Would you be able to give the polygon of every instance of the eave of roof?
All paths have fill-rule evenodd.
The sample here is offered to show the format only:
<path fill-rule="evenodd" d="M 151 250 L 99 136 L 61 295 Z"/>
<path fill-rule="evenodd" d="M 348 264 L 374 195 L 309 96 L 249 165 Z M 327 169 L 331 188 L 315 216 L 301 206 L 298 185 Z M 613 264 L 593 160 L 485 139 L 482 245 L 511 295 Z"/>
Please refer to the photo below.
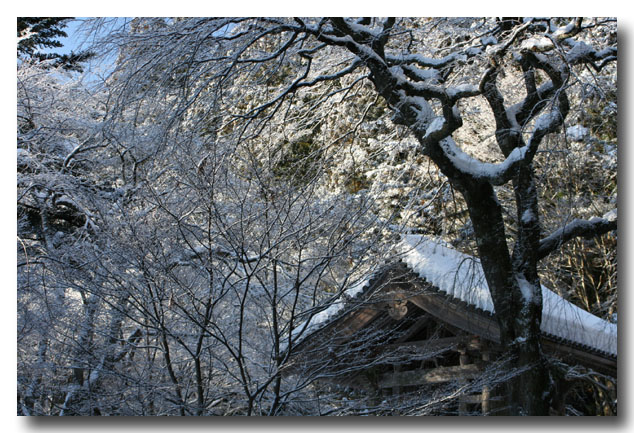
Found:
<path fill-rule="evenodd" d="M 459 252 L 444 245 L 440 242 L 423 236 L 410 235 L 404 237 L 401 247 L 403 254 L 403 261 L 411 270 L 446 294 L 475 308 L 494 314 L 495 312 L 492 299 L 478 259 Z M 576 306 L 542 285 L 543 304 L 541 329 L 544 334 L 615 357 L 617 356 L 617 325 L 606 321 Z"/>
<path fill-rule="evenodd" d="M 404 237 L 400 247 L 403 255 L 401 261 L 409 270 L 449 299 L 459 302 L 476 313 L 494 316 L 494 309 L 492 299 L 478 259 L 459 252 L 444 245 L 440 242 L 423 236 L 411 235 Z M 541 329 L 545 337 L 612 359 L 617 359 L 617 326 L 597 317 L 567 301 L 547 288 L 542 286 L 543 308 Z M 308 337 L 326 327 L 350 311 L 350 306 L 359 305 L 357 301 L 378 288 L 383 277 L 381 273 L 375 273 L 369 278 L 359 282 L 347 290 L 336 300 L 293 330 L 293 345 L 297 346 Z"/>

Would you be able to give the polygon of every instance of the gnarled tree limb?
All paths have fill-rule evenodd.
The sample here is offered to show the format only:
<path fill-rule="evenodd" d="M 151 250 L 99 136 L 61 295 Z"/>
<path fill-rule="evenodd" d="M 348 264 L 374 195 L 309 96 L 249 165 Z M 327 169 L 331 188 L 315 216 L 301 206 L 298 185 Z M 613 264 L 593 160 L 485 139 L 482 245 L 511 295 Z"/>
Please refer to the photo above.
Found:
<path fill-rule="evenodd" d="M 538 259 L 544 258 L 567 242 L 575 238 L 580 237 L 588 238 L 604 234 L 617 229 L 617 219 L 593 218 L 589 220 L 576 219 L 559 229 L 540 241 L 538 253 Z"/>

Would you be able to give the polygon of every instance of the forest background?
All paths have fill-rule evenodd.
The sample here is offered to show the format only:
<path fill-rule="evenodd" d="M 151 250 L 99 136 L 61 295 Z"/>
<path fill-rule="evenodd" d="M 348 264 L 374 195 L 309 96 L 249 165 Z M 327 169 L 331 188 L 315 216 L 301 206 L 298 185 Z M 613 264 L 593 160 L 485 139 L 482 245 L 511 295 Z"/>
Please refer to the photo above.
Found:
<path fill-rule="evenodd" d="M 6 373 L 3 383 L 8 391 L 2 394 L 6 401 L 3 407 L 7 415 L 15 419 L 14 408 L 14 388 L 15 350 L 11 347 L 15 341 L 15 299 L 14 295 L 15 269 L 15 252 L 13 247 L 15 239 L 15 213 L 13 205 L 15 178 L 15 157 L 13 145 L 2 147 L 3 180 L 6 189 L 2 192 L 9 195 L 3 214 L 3 273 L 6 283 L 5 297 L 3 301 L 3 312 L 6 343 L 9 347 L 7 359 L 2 364 Z M 602 9 L 594 11 L 592 7 L 587 10 L 574 10 L 576 15 L 593 16 L 614 15 L 619 16 L 619 45 L 622 50 L 619 68 L 619 126 L 619 138 L 622 143 L 626 143 L 630 135 L 627 126 L 629 119 L 629 98 L 630 88 L 628 84 L 630 32 L 631 27 L 626 15 L 619 15 L 618 11 Z M 5 33 L 12 35 L 4 37 L 6 52 L 7 66 L 3 69 L 7 75 L 3 93 L 6 97 L 4 106 L 6 111 L 4 116 L 6 143 L 13 143 L 14 135 L 15 104 L 11 96 L 15 94 L 14 81 L 14 66 L 8 64 L 13 58 L 15 47 L 14 34 L 15 16 L 3 17 Z M 629 196 L 628 190 L 632 180 L 626 170 L 619 170 L 619 180 L 622 186 L 620 202 L 622 221 L 620 230 L 622 241 L 619 252 L 622 272 L 619 281 L 621 287 L 626 287 L 629 280 L 627 266 L 630 261 L 629 242 L 629 229 L 627 221 Z M 213 12 L 205 10 L 192 10 L 161 11 L 153 6 L 149 13 L 146 5 L 137 7 L 142 10 L 125 9 L 125 15 L 232 15 L 242 15 L 242 13 L 214 8 Z M 301 9 L 296 12 L 293 7 L 277 9 L 268 5 L 260 5 L 254 9 L 252 4 L 244 9 L 255 15 L 268 16 L 297 14 L 302 15 L 325 14 L 323 8 L 317 7 L 315 11 Z M 433 15 L 440 16 L 448 15 L 450 11 L 435 10 L 420 6 L 409 9 L 401 10 L 390 8 L 389 12 L 381 10 L 369 11 L 371 15 L 423 16 Z M 50 4 L 48 8 L 34 8 L 24 11 L 20 9 L 16 15 L 42 15 L 46 16 L 81 15 L 81 8 L 58 8 Z M 489 5 L 488 10 L 480 10 L 477 6 L 471 10 L 465 4 L 456 9 L 463 15 L 495 15 L 499 13 Z M 354 3 L 350 3 L 344 8 L 337 7 L 330 13 L 334 15 L 359 15 Z M 552 12 L 548 3 L 544 1 L 544 8 L 549 7 L 548 14 L 553 16 L 568 14 L 572 5 L 560 4 Z M 619 152 L 620 168 L 627 167 L 630 157 L 626 146 L 622 146 Z M 87 10 L 85 15 L 121 15 L 123 9 L 107 11 Z M 621 392 L 628 398 L 629 376 L 626 372 L 621 378 L 623 383 Z M 626 340 L 621 337 L 621 365 L 629 359 L 627 347 L 623 351 L 623 344 Z M 621 300 L 622 308 L 629 307 L 629 297 L 623 290 Z M 171 427 L 152 423 L 151 430 L 169 431 Z M 136 424 L 123 427 L 138 431 L 144 431 L 147 426 Z M 629 324 L 626 316 L 623 316 L 619 324 L 621 329 L 626 331 Z M 209 426 L 197 422 L 190 427 L 196 430 L 207 430 Z M 400 424 L 404 429 L 417 428 L 410 419 L 406 424 Z M 97 431 L 109 431 L 113 426 L 95 426 Z M 511 11 L 520 15 L 535 14 L 535 11 Z M 24 423 L 17 422 L 15 430 L 22 431 L 25 427 Z M 301 427 L 309 429 L 325 427 L 316 422 L 313 427 L 306 425 Z M 244 423 L 245 431 L 256 426 L 252 423 Z M 285 428 L 278 423 L 270 425 L 271 429 Z M 359 420 L 359 427 L 365 429 L 371 427 Z M 60 426 L 60 430 L 69 431 L 69 425 Z M 621 422 L 614 427 L 625 428 L 625 424 Z M 622 413 L 628 413 L 625 407 Z M 228 423 L 222 423 L 229 428 Z M 298 427 L 297 421 L 293 426 Z"/>

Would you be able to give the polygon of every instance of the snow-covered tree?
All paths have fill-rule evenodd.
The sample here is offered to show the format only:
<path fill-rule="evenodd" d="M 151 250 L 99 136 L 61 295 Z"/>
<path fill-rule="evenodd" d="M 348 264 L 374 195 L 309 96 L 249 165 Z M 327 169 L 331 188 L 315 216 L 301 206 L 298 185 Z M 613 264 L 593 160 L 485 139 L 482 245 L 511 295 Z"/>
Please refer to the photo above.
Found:
<path fill-rule="evenodd" d="M 18 40 L 17 47 L 18 59 L 41 62 L 43 66 L 60 67 L 66 70 L 82 71 L 82 67 L 81 63 L 90 59 L 95 54 L 88 51 L 72 52 L 69 54 L 60 54 L 52 52 L 45 53 L 40 50 L 46 49 L 59 48 L 64 45 L 57 38 L 68 37 L 67 33 L 63 30 L 73 18 L 55 17 L 17 17 L 17 36 Z"/>
<path fill-rule="evenodd" d="M 145 19 L 116 24 L 95 48 L 95 52 L 118 55 L 113 70 L 96 102 L 70 96 L 52 76 L 46 85 L 20 74 L 46 74 L 24 66 L 19 74 L 19 170 L 26 173 L 18 207 L 25 225 L 42 234 L 33 239 L 53 264 L 77 263 L 73 286 L 60 276 L 58 286 L 80 292 L 86 331 L 99 324 L 108 329 L 89 353 L 74 350 L 71 362 L 55 361 L 82 375 L 68 389 L 57 409 L 85 413 L 94 407 L 121 414 L 287 413 L 315 377 L 287 383 L 280 373 L 307 320 L 319 313 L 324 300 L 342 298 L 386 260 L 399 258 L 391 249 L 404 231 L 430 233 L 477 252 L 491 293 L 503 344 L 516 368 L 526 372 L 508 381 L 513 414 L 547 414 L 551 389 L 548 364 L 540 348 L 541 279 L 561 281 L 554 257 L 573 240 L 614 232 L 610 241 L 600 240 L 608 256 L 616 240 L 616 139 L 611 119 L 616 116 L 616 21 L 612 19 L 208 18 Z M 25 377 L 22 395 L 25 411 L 33 411 L 35 391 L 45 380 L 36 375 Z M 125 408 L 108 408 L 107 389 L 124 389 Z M 615 281 L 610 280 L 610 294 L 598 302 L 606 315 L 615 313 Z M 24 365 L 44 364 L 51 356 L 44 348 L 41 356 L 28 352 Z M 32 281 L 33 261 L 25 242 L 24 281 Z M 86 336 L 79 330 L 66 336 L 75 347 L 84 348 Z M 580 172 L 586 157 L 601 168 L 586 178 Z M 560 176 L 574 165 L 578 178 L 573 189 Z M 74 257 L 68 239 L 80 239 L 82 256 Z M 73 228 L 56 230 L 51 214 Z M 34 176 L 52 187 L 28 187 Z M 83 291 L 80 275 L 95 288 Z M 85 178 L 95 183 L 88 195 Z M 95 20 L 95 28 L 104 29 L 104 20 Z M 49 284 L 51 273 L 37 275 Z M 53 333 L 36 337 L 49 342 Z M 606 267 L 616 265 L 614 252 Z M 56 309 L 68 322 L 67 310 Z M 43 89 L 30 92 L 34 82 Z"/>

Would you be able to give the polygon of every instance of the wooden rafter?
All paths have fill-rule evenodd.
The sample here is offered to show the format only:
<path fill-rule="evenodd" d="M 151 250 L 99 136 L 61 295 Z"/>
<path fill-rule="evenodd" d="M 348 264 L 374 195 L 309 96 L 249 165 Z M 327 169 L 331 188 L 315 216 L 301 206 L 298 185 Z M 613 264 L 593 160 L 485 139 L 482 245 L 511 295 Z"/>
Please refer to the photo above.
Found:
<path fill-rule="evenodd" d="M 457 380 L 467 380 L 477 378 L 481 373 L 481 368 L 476 364 L 468 364 L 461 366 L 450 366 L 448 367 L 442 366 L 431 369 L 394 372 L 389 372 L 381 376 L 378 382 L 379 388 L 387 388 L 407 386 L 414 386 L 428 384 L 435 384 L 449 382 Z"/>

